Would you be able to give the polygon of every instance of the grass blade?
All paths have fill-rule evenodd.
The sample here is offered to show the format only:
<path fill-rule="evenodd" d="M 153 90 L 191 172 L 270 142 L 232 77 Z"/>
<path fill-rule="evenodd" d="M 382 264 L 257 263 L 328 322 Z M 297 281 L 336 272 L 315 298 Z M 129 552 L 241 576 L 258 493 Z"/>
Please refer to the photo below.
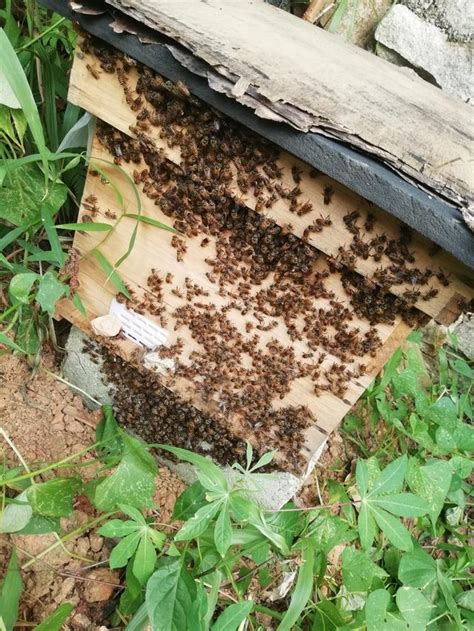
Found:
<path fill-rule="evenodd" d="M 303 563 L 300 568 L 295 588 L 292 595 L 289 607 L 276 631 L 291 631 L 295 626 L 310 597 L 313 590 L 313 586 L 314 578 L 313 574 L 314 562 L 314 550 L 311 543 L 307 543 L 303 551 L 302 556 Z"/>
<path fill-rule="evenodd" d="M 0 332 L 0 344 L 2 344 L 8 347 L 14 351 L 21 352 L 19 353 L 26 354 L 25 351 L 6 335 L 4 333 Z M 1 613 L 1 608 L 0 611 Z"/>
<path fill-rule="evenodd" d="M 2 60 L 2 72 L 21 106 L 23 112 L 27 121 L 41 157 L 45 173 L 45 182 L 47 182 L 48 174 L 48 160 L 47 156 L 48 152 L 46 146 L 43 128 L 34 97 L 22 67 L 14 50 L 4 30 L 0 28 L 0 57 Z"/>
<path fill-rule="evenodd" d="M 72 299 L 72 302 L 76 308 L 83 316 L 87 316 L 86 310 L 82 301 L 78 293 L 75 293 Z"/>
<path fill-rule="evenodd" d="M 72 230 L 76 231 L 109 231 L 113 229 L 113 227 L 111 224 L 103 223 L 94 223 L 85 222 L 81 223 L 69 223 L 56 225 L 56 229 Z"/>
<path fill-rule="evenodd" d="M 35 627 L 35 631 L 61 631 L 65 622 L 73 610 L 73 605 L 67 602 L 62 604 L 51 614 L 41 623 Z"/>
<path fill-rule="evenodd" d="M 44 206 L 41 209 L 41 214 L 42 222 L 49 240 L 51 247 L 51 249 L 55 256 L 57 262 L 60 267 L 64 265 L 65 261 L 64 252 L 63 252 L 56 228 L 52 217 L 48 210 Z"/>
<path fill-rule="evenodd" d="M 2 622 L 6 631 L 12 631 L 17 620 L 20 597 L 22 592 L 23 586 L 17 560 L 16 550 L 13 549 L 3 583 L 2 590 L 0 596 L 0 622 Z"/>
<path fill-rule="evenodd" d="M 183 234 L 174 228 L 157 220 L 147 216 L 130 213 L 126 213 L 123 217 L 131 218 L 136 220 L 156 227 L 164 230 L 169 231 L 175 234 Z"/>
<path fill-rule="evenodd" d="M 110 280 L 117 289 L 124 295 L 131 300 L 130 294 L 124 283 L 115 269 L 105 257 L 99 250 L 93 250 L 93 253 L 105 273 L 107 277 L 107 281 Z"/>

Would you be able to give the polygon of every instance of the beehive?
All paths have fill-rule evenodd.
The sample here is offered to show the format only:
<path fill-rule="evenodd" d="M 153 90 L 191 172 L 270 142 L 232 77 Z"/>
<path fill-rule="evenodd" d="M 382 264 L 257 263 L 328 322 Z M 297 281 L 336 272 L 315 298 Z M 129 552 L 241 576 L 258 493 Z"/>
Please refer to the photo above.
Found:
<path fill-rule="evenodd" d="M 156 350 L 167 370 L 153 374 L 142 367 L 143 356 L 132 341 L 122 338 L 107 347 L 121 356 L 120 371 L 128 374 L 130 362 L 137 365 L 153 400 L 140 421 L 140 404 L 126 421 L 138 425 L 149 440 L 170 440 L 201 451 L 211 451 L 221 461 L 231 460 L 248 439 L 259 452 L 277 448 L 279 465 L 300 472 L 365 389 L 393 351 L 416 325 L 426 317 L 449 318 L 472 293 L 457 277 L 466 270 L 445 253 L 363 198 L 216 112 L 189 94 L 185 84 L 174 84 L 105 45 L 87 38 L 79 46 L 72 72 L 69 99 L 99 118 L 91 151 L 92 158 L 80 212 L 80 221 L 112 224 L 112 232 L 78 232 L 73 245 L 80 253 L 79 294 L 88 314 L 85 318 L 65 302 L 61 313 L 87 332 L 92 318 L 109 312 L 117 291 L 93 254 L 98 249 L 112 265 L 123 259 L 118 270 L 132 297 L 117 297 L 128 309 L 161 327 L 166 342 Z M 176 228 L 178 235 L 123 214 L 140 215 Z M 226 449 L 211 445 L 212 440 L 225 445 Z M 181 409 L 173 418 L 171 407 Z M 170 415 L 176 431 L 170 430 Z"/>

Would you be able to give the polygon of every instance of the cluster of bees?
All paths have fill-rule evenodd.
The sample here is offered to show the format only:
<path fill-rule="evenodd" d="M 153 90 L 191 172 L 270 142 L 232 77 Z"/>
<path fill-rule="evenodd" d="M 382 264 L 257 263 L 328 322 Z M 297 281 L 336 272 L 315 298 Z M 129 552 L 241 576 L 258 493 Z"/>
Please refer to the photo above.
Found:
<path fill-rule="evenodd" d="M 140 435 L 182 445 L 182 428 L 205 425 L 205 432 L 216 431 L 221 442 L 218 459 L 229 463 L 241 450 L 241 443 L 225 429 L 226 418 L 240 419 L 241 436 L 253 436 L 259 449 L 278 448 L 295 469 L 304 440 L 304 430 L 317 421 L 307 407 L 286 405 L 275 410 L 275 400 L 286 398 L 296 380 L 310 379 L 315 396 L 327 391 L 343 399 L 350 382 L 365 372 L 364 357 L 374 356 L 382 343 L 375 325 L 392 322 L 400 315 L 414 325 L 421 315 L 412 307 L 413 301 L 386 293 L 392 284 L 409 280 L 411 286 L 426 285 L 434 272 L 407 268 L 413 258 L 409 250 L 410 234 L 402 232 L 398 241 L 379 235 L 363 238 L 374 230 L 375 218 L 372 213 L 351 212 L 343 218 L 352 238 L 350 246 L 331 259 L 306 242 L 312 232 L 320 232 L 332 224 L 330 216 L 311 218 L 301 240 L 292 233 L 292 225 L 280 226 L 264 214 L 279 199 L 288 199 L 290 211 L 301 217 L 314 210 L 311 202 L 302 198 L 300 168 L 292 167 L 293 188 L 283 186 L 276 148 L 198 102 L 182 84 L 174 84 L 116 52 L 87 38 L 82 51 L 94 54 L 104 72 L 116 72 L 129 106 L 136 114 L 136 124 L 131 127 L 132 138 L 101 122 L 96 136 L 117 162 L 135 165 L 134 180 L 184 236 L 169 236 L 179 262 L 186 259 L 187 242 L 197 238 L 200 247 L 212 250 L 205 258 L 208 278 L 225 304 L 214 304 L 205 290 L 186 278 L 186 288 L 174 286 L 172 272 L 151 271 L 146 301 L 135 296 L 127 305 L 142 313 L 159 314 L 163 327 L 172 322 L 176 331 L 185 327 L 196 345 L 186 359 L 181 359 L 184 345 L 180 338 L 171 348 L 162 348 L 161 355 L 175 359 L 175 373 L 168 385 L 182 376 L 190 381 L 202 400 L 216 408 L 212 419 L 181 401 L 166 388 L 166 396 L 179 411 L 175 415 L 160 389 L 157 378 L 141 368 L 135 368 L 108 354 L 106 361 L 109 378 L 117 384 L 121 374 L 134 375 L 126 389 L 122 380 L 115 399 L 128 426 L 144 425 Z M 393 267 L 381 269 L 375 283 L 360 276 L 353 268 L 356 257 L 380 259 L 385 254 Z M 170 148 L 179 147 L 181 164 L 170 163 L 146 134 L 154 126 Z M 256 199 L 255 211 L 247 207 L 229 186 L 235 180 L 243 197 L 250 192 Z M 341 299 L 326 281 L 337 273 L 347 298 Z M 164 303 L 164 286 L 183 302 L 175 309 Z M 133 64 L 139 74 L 136 89 L 130 89 L 126 73 Z M 334 191 L 330 185 L 323 190 L 323 202 L 329 208 Z M 184 429 L 186 445 L 191 447 L 197 430 Z M 230 314 L 239 314 L 244 325 L 238 328 Z M 352 323 L 356 315 L 365 322 L 362 329 Z M 422 298 L 434 297 L 433 289 L 426 290 Z M 275 337 L 262 339 L 262 335 L 275 330 Z M 316 170 L 309 177 L 318 177 Z"/>
<path fill-rule="evenodd" d="M 164 443 L 196 451 L 212 457 L 223 464 L 232 464 L 237 461 L 243 461 L 246 447 L 245 442 L 232 433 L 222 424 L 183 400 L 162 384 L 154 373 L 140 366 L 124 361 L 105 344 L 86 341 L 84 347 L 94 361 L 101 364 L 105 379 L 110 386 L 118 421 L 148 443 Z"/>

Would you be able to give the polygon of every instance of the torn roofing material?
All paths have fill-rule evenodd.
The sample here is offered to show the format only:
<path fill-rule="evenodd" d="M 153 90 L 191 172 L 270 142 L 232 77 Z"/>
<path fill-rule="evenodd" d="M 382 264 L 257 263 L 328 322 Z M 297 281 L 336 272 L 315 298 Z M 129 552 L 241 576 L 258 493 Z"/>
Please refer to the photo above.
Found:
<path fill-rule="evenodd" d="M 472 192 L 466 180 L 463 187 L 468 191 L 464 197 L 458 193 L 452 196 L 451 183 L 444 182 L 442 195 L 415 181 L 376 155 L 356 150 L 353 145 L 354 139 L 350 134 L 343 143 L 318 131 L 303 132 L 280 122 L 257 116 L 253 110 L 233 98 L 239 95 L 247 99 L 251 96 L 246 80 L 236 81 L 230 89 L 233 93 L 231 98 L 209 86 L 209 76 L 215 88 L 219 80 L 204 59 L 189 56 L 189 51 L 157 32 L 143 40 L 156 42 L 147 44 L 128 32 L 142 28 L 140 24 L 131 28 L 124 21 L 117 23 L 117 15 L 114 11 L 117 33 L 110 27 L 114 19 L 109 11 L 93 14 L 75 13 L 58 0 L 43 0 L 44 4 L 77 21 L 82 28 L 128 54 L 170 79 L 184 81 L 192 93 L 211 105 L 357 192 L 420 232 L 474 269 L 474 238 L 461 217 L 460 207 L 467 204 Z M 443 95 L 454 109 L 467 107 Z M 458 124 L 455 133 L 464 138 L 463 127 Z M 412 142 L 414 152 L 424 149 Z M 407 130 L 406 137 L 413 137 L 415 130 Z M 439 89 L 429 86 L 437 95 Z M 262 100 L 259 104 L 260 111 L 265 104 Z M 293 19 L 286 14 L 282 14 L 285 19 Z M 160 3 L 168 7 L 168 2 Z"/>

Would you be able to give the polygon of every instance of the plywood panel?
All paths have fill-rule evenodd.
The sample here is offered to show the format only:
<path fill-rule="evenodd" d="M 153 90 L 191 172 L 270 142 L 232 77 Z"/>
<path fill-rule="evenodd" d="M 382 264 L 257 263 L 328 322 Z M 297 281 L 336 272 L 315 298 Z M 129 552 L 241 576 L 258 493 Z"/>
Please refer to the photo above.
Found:
<path fill-rule="evenodd" d="M 299 215 L 290 211 L 291 203 L 287 198 L 278 197 L 270 208 L 258 209 L 279 224 L 286 226 L 301 238 L 312 224 L 322 217 L 329 217 L 332 223 L 317 233 L 309 232 L 306 237 L 308 242 L 332 257 L 341 257 L 341 250 L 352 255 L 351 246 L 355 248 L 354 235 L 347 228 L 347 218 L 350 213 L 356 213 L 360 240 L 365 244 L 383 234 L 387 242 L 399 240 L 401 227 L 400 222 L 381 210 L 373 206 L 341 185 L 319 173 L 316 178 L 306 165 L 289 154 L 281 151 L 277 163 L 282 172 L 277 184 L 289 191 L 295 187 L 294 171 L 297 170 L 301 194 L 298 198 L 300 205 L 308 201 L 312 208 L 309 212 Z M 70 100 L 84 108 L 126 134 L 133 135 L 131 128 L 135 128 L 137 113 L 130 109 L 123 88 L 123 74 L 120 82 L 116 71 L 108 73 L 101 70 L 99 62 L 94 56 L 80 52 L 73 65 L 69 96 Z M 443 271 L 450 283 L 446 286 L 433 275 L 426 285 L 417 289 L 421 294 L 416 303 L 416 307 L 435 318 L 454 295 L 469 297 L 473 293 L 457 278 L 461 273 L 468 277 L 470 272 L 444 252 L 434 252 L 433 245 L 419 235 L 413 233 L 409 247 L 414 259 L 414 263 L 405 263 L 405 268 L 413 270 L 413 278 L 427 270 Z M 372 246 L 367 257 L 357 256 L 353 261 L 355 270 L 376 282 L 385 274 L 393 278 L 393 274 L 389 270 L 395 265 L 385 253 L 378 259 Z M 176 164 L 182 164 L 180 146 L 169 146 L 161 127 L 149 126 L 145 132 L 138 132 L 148 139 L 170 160 Z M 239 202 L 253 209 L 262 205 L 251 190 L 243 193 L 237 182 L 238 161 L 233 168 L 234 177 L 229 183 L 229 190 Z M 136 98 L 137 68 L 130 68 L 126 74 L 127 90 L 129 97 Z M 399 296 L 413 292 L 413 282 L 402 282 L 389 286 L 390 291 Z M 370 231 L 366 229 L 368 216 L 373 217 L 374 226 Z M 431 288 L 435 295 L 429 300 L 422 299 Z M 93 79 L 90 68 L 100 79 Z"/>
<path fill-rule="evenodd" d="M 185 347 L 179 359 L 182 363 L 192 362 L 192 350 L 199 352 L 199 344 L 185 325 L 175 330 L 176 309 L 185 304 L 186 282 L 195 283 L 209 295 L 193 299 L 194 303 L 208 303 L 219 313 L 229 302 L 229 297 L 222 294 L 218 285 L 210 281 L 206 274 L 210 268 L 205 260 L 214 254 L 219 237 L 208 236 L 209 244 L 201 248 L 202 234 L 186 240 L 187 251 L 182 262 L 176 260 L 176 250 L 171 244 L 172 234 L 149 225 L 140 224 L 133 252 L 120 267 L 120 274 L 135 295 L 135 309 L 148 295 L 150 303 L 161 304 L 166 322 L 146 311 L 146 317 L 166 327 L 169 332 L 169 347 L 181 338 Z M 133 213 L 137 211 L 135 191 L 124 174 L 132 172 L 134 167 L 124 164 L 124 172 L 110 165 L 110 156 L 96 139 L 91 152 L 100 166 L 103 177 L 88 175 L 80 218 L 90 214 L 90 196 L 97 198 L 97 213 L 93 221 L 109 223 L 115 226 L 112 232 L 90 232 L 76 233 L 74 245 L 82 255 L 79 278 L 80 284 L 79 293 L 87 311 L 87 318 L 83 317 L 66 302 L 61 304 L 61 313 L 82 329 L 88 331 L 90 319 L 108 312 L 116 290 L 104 273 L 93 254 L 95 247 L 110 261 L 115 262 L 126 250 L 136 222 L 127 218 L 119 219 L 123 212 Z M 304 465 L 363 392 L 388 356 L 406 336 L 410 328 L 398 319 L 392 324 L 378 324 L 376 329 L 383 345 L 374 356 L 348 358 L 347 366 L 355 366 L 361 361 L 367 366 L 362 374 L 349 380 L 345 393 L 337 396 L 330 391 L 322 391 L 316 396 L 314 392 L 314 384 L 308 376 L 294 379 L 283 400 L 276 397 L 273 403 L 274 409 L 305 405 L 315 417 L 314 425 L 306 430 L 304 444 L 300 446 L 302 457 L 300 467 Z M 255 445 L 265 449 L 271 447 L 268 437 L 246 423 L 241 413 L 227 414 L 216 391 L 206 398 L 199 393 L 196 380 L 171 375 L 163 378 L 163 383 L 200 409 L 211 414 L 241 437 L 251 439 Z M 244 315 L 236 309 L 225 313 L 241 337 L 265 352 L 266 344 L 276 337 L 283 346 L 289 346 L 301 361 L 304 353 L 310 352 L 304 335 L 295 340 L 290 340 L 282 317 L 263 317 L 263 322 L 277 320 L 277 326 L 269 331 L 258 331 L 258 341 L 252 340 L 259 322 L 255 317 L 254 308 Z M 173 275 L 171 283 L 162 282 L 163 295 L 161 300 L 146 281 L 153 267 L 163 280 L 168 272 Z M 170 219 L 144 195 L 140 193 L 144 215 L 166 223 Z M 324 281 L 337 299 L 348 304 L 348 300 L 342 288 L 338 273 L 333 273 Z M 116 342 L 116 350 L 125 358 L 132 359 L 135 346 L 126 340 Z M 348 327 L 359 329 L 361 336 L 371 328 L 367 321 L 354 316 Z M 322 363 L 322 383 L 333 363 L 342 363 L 329 352 Z M 326 258 L 322 256 L 314 264 L 314 271 L 324 269 L 327 264 Z M 314 304 L 322 309 L 330 308 L 329 299 L 319 298 Z M 271 275 L 256 291 L 275 284 L 275 278 Z M 118 201 L 113 187 L 119 190 L 123 199 L 123 207 Z M 315 362 L 319 358 L 320 349 L 312 354 Z M 247 322 L 252 324 L 252 330 L 247 332 L 245 326 Z M 280 454 L 283 463 L 289 454 Z M 183 299 L 172 291 L 182 292 Z M 114 186 L 107 184 L 104 175 Z"/>

